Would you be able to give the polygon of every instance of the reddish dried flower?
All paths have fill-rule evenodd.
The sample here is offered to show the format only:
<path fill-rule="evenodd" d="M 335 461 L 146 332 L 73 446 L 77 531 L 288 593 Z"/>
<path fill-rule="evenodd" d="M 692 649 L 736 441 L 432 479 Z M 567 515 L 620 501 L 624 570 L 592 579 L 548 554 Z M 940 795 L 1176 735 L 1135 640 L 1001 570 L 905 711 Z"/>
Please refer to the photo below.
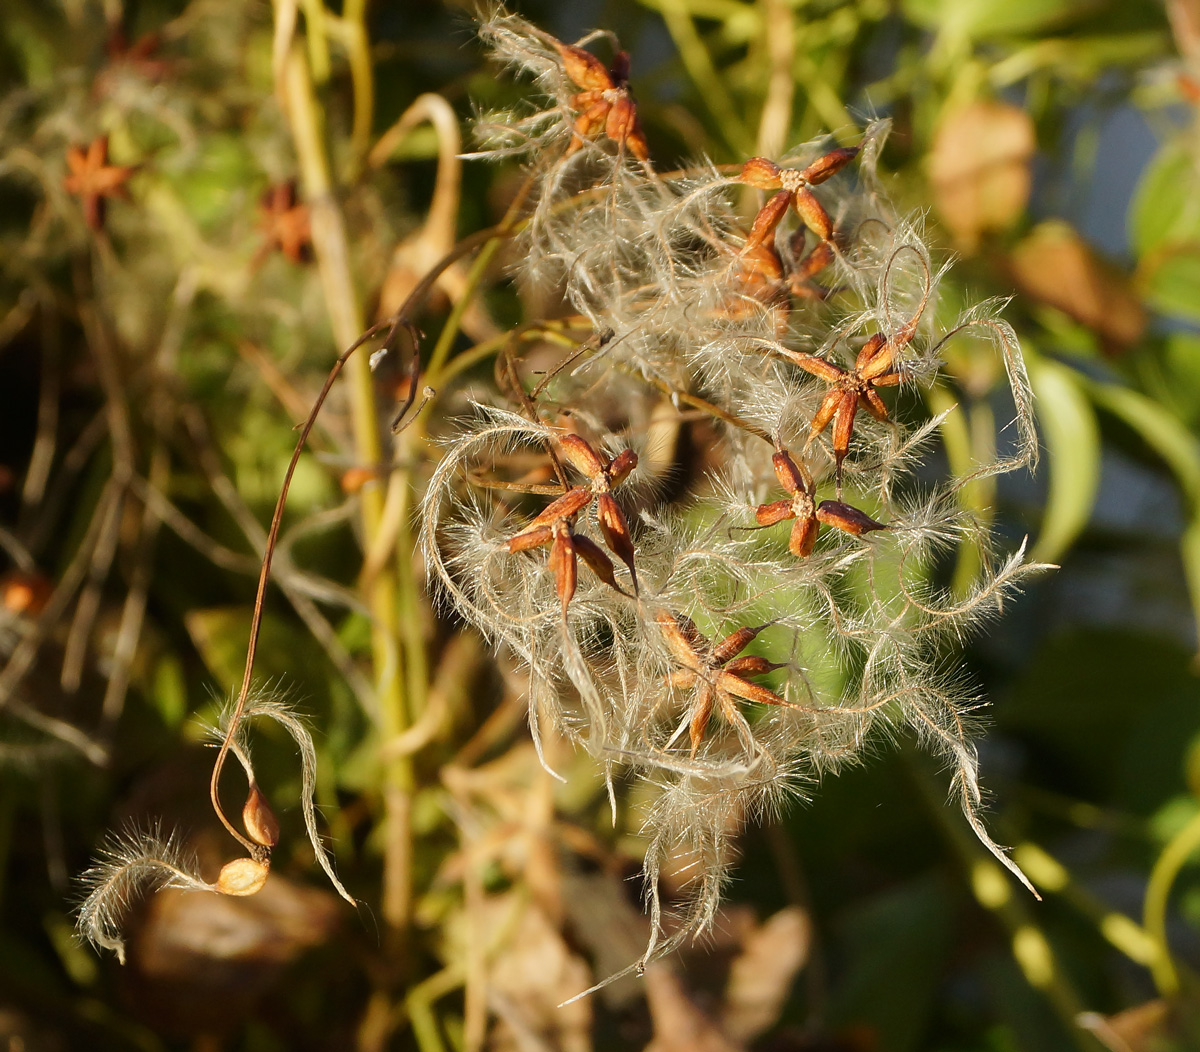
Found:
<path fill-rule="evenodd" d="M 818 506 L 815 501 L 815 487 L 811 474 L 801 462 L 797 463 L 786 450 L 779 450 L 773 456 L 772 461 L 777 478 L 791 497 L 759 506 L 755 512 L 759 525 L 768 526 L 787 520 L 794 520 L 789 541 L 789 551 L 798 557 L 807 557 L 814 547 L 820 522 L 856 536 L 875 530 L 886 529 L 885 525 L 874 520 L 861 511 L 839 501 L 824 501 Z"/>
<path fill-rule="evenodd" d="M 574 134 L 566 153 L 567 157 L 581 148 L 585 140 L 594 138 L 602 133 L 610 140 L 627 149 L 640 161 L 648 165 L 650 161 L 648 148 L 638 117 L 636 104 L 628 90 L 629 58 L 627 52 L 619 51 L 608 69 L 593 55 L 586 50 L 549 38 L 562 59 L 564 71 L 573 83 L 583 90 L 572 97 L 571 106 L 579 115 L 573 125 Z"/>
<path fill-rule="evenodd" d="M 669 685 L 683 688 L 696 687 L 688 725 L 693 759 L 714 709 L 719 702 L 723 714 L 730 723 L 741 720 L 734 698 L 770 705 L 788 705 L 784 699 L 767 688 L 749 681 L 747 677 L 765 674 L 783 666 L 757 656 L 736 657 L 767 626 L 743 627 L 713 646 L 701 633 L 690 618 L 660 609 L 657 620 L 673 659 L 680 667 L 668 676 Z"/>
<path fill-rule="evenodd" d="M 909 325 L 895 337 L 890 338 L 881 332 L 873 335 L 859 352 L 853 369 L 845 369 L 825 359 L 795 351 L 784 351 L 786 356 L 807 371 L 828 383 L 830 387 L 813 418 L 806 448 L 832 423 L 837 485 L 839 496 L 841 491 L 841 467 L 847 452 L 857 413 L 860 406 L 881 422 L 889 421 L 888 410 L 875 388 L 898 385 L 903 378 L 895 363 L 899 350 L 912 339 Z M 915 322 L 910 326 L 915 332 Z"/>
<path fill-rule="evenodd" d="M 557 498 L 506 543 L 508 550 L 514 553 L 551 543 L 548 567 L 554 575 L 564 615 L 577 586 L 577 558 L 582 558 L 600 579 L 619 591 L 612 563 L 597 544 L 574 530 L 575 517 L 595 499 L 599 526 L 607 545 L 628 567 L 636 594 L 637 584 L 633 546 L 626 521 L 610 491 L 636 467 L 638 456 L 631 450 L 624 450 L 614 458 L 603 459 L 584 439 L 570 433 L 560 440 L 563 457 L 591 481 L 591 486 L 576 486 Z"/>
<path fill-rule="evenodd" d="M 311 242 L 310 211 L 307 205 L 298 202 L 295 183 L 291 181 L 274 185 L 265 192 L 261 200 L 259 211 L 259 226 L 264 235 L 264 243 L 259 252 L 256 264 L 272 251 L 279 250 L 293 263 L 298 264 L 305 262 L 311 257 Z"/>
<path fill-rule="evenodd" d="M 102 95 L 108 92 L 110 76 L 117 67 L 123 66 L 135 72 L 149 82 L 156 83 L 166 78 L 171 69 L 171 62 L 157 56 L 163 40 L 161 34 L 154 31 L 145 33 L 131 44 L 122 29 L 117 29 L 109 37 L 105 46 L 107 65 L 97 76 L 93 89 L 95 94 Z"/>
<path fill-rule="evenodd" d="M 602 459 L 589 444 L 577 435 L 568 434 L 560 441 L 564 458 L 591 481 L 591 493 L 597 499 L 597 517 L 601 532 L 609 549 L 623 561 L 629 569 L 635 593 L 638 587 L 634 559 L 634 549 L 625 517 L 611 494 L 612 488 L 621 483 L 637 467 L 638 457 L 631 449 L 625 449 L 614 458 Z"/>
<path fill-rule="evenodd" d="M 811 191 L 811 187 L 823 182 L 839 171 L 857 155 L 859 148 L 838 148 L 822 156 L 803 169 L 782 168 L 766 158 L 756 157 L 745 162 L 740 178 L 742 182 L 761 189 L 782 190 L 788 193 L 793 206 L 805 225 L 824 243 L 833 237 L 833 225 L 830 216 Z"/>
<path fill-rule="evenodd" d="M 562 515 L 563 510 L 578 504 L 581 494 L 585 505 L 590 497 L 587 490 L 581 487 L 572 490 L 553 503 L 524 530 L 512 537 L 507 543 L 508 550 L 514 553 L 551 543 L 551 550 L 547 565 L 554 577 L 564 617 L 577 585 L 577 560 L 580 556 L 600 579 L 615 589 L 620 590 L 615 578 L 613 564 L 599 547 L 588 538 L 574 532 L 574 517 L 578 510 Z"/>
<path fill-rule="evenodd" d="M 70 171 L 63 181 L 64 188 L 70 193 L 80 197 L 86 223 L 94 232 L 103 228 L 105 214 L 106 199 L 113 197 L 129 198 L 126 183 L 136 170 L 137 166 L 116 166 L 108 163 L 108 136 L 99 136 L 85 148 L 74 145 L 67 147 L 66 158 Z"/>
<path fill-rule="evenodd" d="M 779 450 L 773 456 L 772 461 L 776 476 L 783 487 L 791 496 L 786 499 L 759 506 L 756 511 L 756 519 L 761 526 L 769 526 L 788 520 L 795 520 L 790 534 L 789 549 L 794 556 L 805 557 L 811 553 L 818 533 L 818 524 L 815 505 L 815 487 L 811 475 L 805 467 L 797 464 L 786 450 Z"/>

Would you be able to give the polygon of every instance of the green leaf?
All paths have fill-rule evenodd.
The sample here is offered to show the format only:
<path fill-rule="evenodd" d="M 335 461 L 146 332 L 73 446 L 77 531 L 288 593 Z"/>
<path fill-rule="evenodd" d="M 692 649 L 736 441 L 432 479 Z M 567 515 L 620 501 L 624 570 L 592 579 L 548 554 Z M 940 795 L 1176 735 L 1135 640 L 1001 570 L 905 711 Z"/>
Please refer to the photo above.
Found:
<path fill-rule="evenodd" d="M 831 993 L 828 1015 L 835 1026 L 866 1025 L 878 1035 L 879 1047 L 904 1052 L 917 1048 L 936 1001 L 938 985 L 947 965 L 946 957 L 958 903 L 937 877 L 920 876 L 859 904 L 841 923 L 835 937 L 845 962 L 839 984 Z"/>
<path fill-rule="evenodd" d="M 1181 418 L 1190 425 L 1200 421 L 1200 335 L 1188 332 L 1174 332 L 1167 336 L 1162 361 L 1164 376 L 1161 388 L 1151 392 L 1159 401 L 1172 407 Z"/>
<path fill-rule="evenodd" d="M 1188 504 L 1189 523 L 1180 542 L 1184 571 L 1193 608 L 1200 623 L 1200 444 L 1189 429 L 1160 404 L 1142 394 L 1114 384 L 1092 384 L 1092 396 L 1097 403 L 1117 416 L 1139 435 L 1166 463 L 1182 489 Z"/>
<path fill-rule="evenodd" d="M 1185 530 L 1180 545 L 1186 582 L 1200 633 L 1200 515 L 1194 517 Z M 1200 647 L 1200 638 L 1197 645 Z"/>
<path fill-rule="evenodd" d="M 1186 318 L 1200 320 L 1200 302 L 1196 296 L 1196 291 L 1200 286 L 1200 241 L 1184 245 L 1174 246 L 1179 252 L 1156 260 L 1151 272 L 1142 275 L 1141 279 L 1145 300 L 1148 304 L 1164 313 Z"/>
<path fill-rule="evenodd" d="M 233 696 L 241 684 L 252 613 L 245 607 L 218 607 L 191 611 L 185 617 L 186 628 L 204 663 L 226 697 Z M 308 635 L 281 616 L 268 614 L 263 622 L 256 655 L 255 678 L 256 683 L 272 682 L 282 687 L 292 684 L 302 684 L 307 694 L 314 684 L 325 682 L 330 671 L 324 653 Z"/>
<path fill-rule="evenodd" d="M 1168 143 L 1159 151 L 1146 170 L 1131 208 L 1129 220 L 1132 246 L 1139 259 L 1139 278 L 1147 298 L 1162 311 L 1193 318 L 1200 318 L 1200 304 L 1194 292 L 1200 285 L 1200 168 L 1194 155 L 1181 140 Z"/>
<path fill-rule="evenodd" d="M 1200 239 L 1200 173 L 1193 155 L 1183 142 L 1175 140 L 1165 144 L 1147 166 L 1131 206 L 1130 223 L 1131 246 L 1139 257 L 1164 245 Z"/>
<path fill-rule="evenodd" d="M 1200 730 L 1200 712 L 1195 703 L 1195 681 L 1189 669 L 1189 651 L 1180 642 L 1149 626 L 1141 633 L 1131 628 L 1076 628 L 1044 637 L 994 710 L 1001 730 L 1031 744 L 1043 776 L 1060 777 L 1086 799 L 1097 800 L 1145 815 L 1180 791 L 1180 774 L 1188 744 Z"/>
<path fill-rule="evenodd" d="M 1117 416 L 1141 437 L 1165 462 L 1175 476 L 1194 511 L 1200 506 L 1200 444 L 1192 433 L 1162 405 L 1140 393 L 1116 384 L 1093 383 L 1089 384 L 1092 398 L 1098 405 Z"/>
<path fill-rule="evenodd" d="M 1082 387 L 1079 374 L 1060 363 L 1039 356 L 1030 358 L 1029 371 L 1036 398 L 1037 413 L 1049 452 L 1050 482 L 1041 532 L 1031 555 L 1035 561 L 1055 562 L 1071 546 L 1086 526 L 1095 502 L 1100 476 L 1100 437 L 1095 415 Z"/>
<path fill-rule="evenodd" d="M 174 729 L 181 725 L 188 712 L 188 696 L 187 685 L 182 663 L 176 654 L 166 653 L 157 663 L 154 670 L 152 688 L 152 700 L 166 726 Z"/>

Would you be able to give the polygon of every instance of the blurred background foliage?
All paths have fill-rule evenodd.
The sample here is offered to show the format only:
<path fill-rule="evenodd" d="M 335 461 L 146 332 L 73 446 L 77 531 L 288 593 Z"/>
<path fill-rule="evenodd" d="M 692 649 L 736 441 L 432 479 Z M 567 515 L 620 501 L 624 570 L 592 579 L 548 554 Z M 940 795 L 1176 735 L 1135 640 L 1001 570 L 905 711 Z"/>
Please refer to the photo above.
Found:
<path fill-rule="evenodd" d="M 107 829 L 155 816 L 184 830 L 211 873 L 228 853 L 207 805 L 204 730 L 240 679 L 258 558 L 294 435 L 338 350 L 395 307 L 455 241 L 500 220 L 520 172 L 455 161 L 459 122 L 525 92 L 483 63 L 465 6 L 445 1 L 7 0 L 0 15 L 0 846 L 0 1039 L 8 1049 L 657 1048 L 1027 1052 L 1198 1049 L 1196 968 L 1200 968 L 1200 698 L 1196 677 L 1200 552 L 1200 7 L 1196 0 L 620 0 L 512 5 L 565 41 L 596 27 L 614 30 L 633 56 L 632 84 L 658 167 L 771 154 L 826 131 L 849 143 L 870 116 L 895 121 L 881 168 L 900 205 L 925 214 L 933 243 L 961 258 L 944 284 L 940 311 L 986 295 L 1006 296 L 1033 374 L 1046 457 L 1039 478 L 976 486 L 970 498 L 1012 546 L 1029 534 L 1037 557 L 1061 564 L 955 660 L 991 702 L 982 768 L 994 796 L 990 823 L 1045 896 L 1027 899 L 979 849 L 944 800 L 945 784 L 904 741 L 814 792 L 812 803 L 746 835 L 740 875 L 713 943 L 564 1010 L 554 1005 L 639 953 L 637 801 L 613 830 L 596 770 L 563 754 L 564 786 L 549 781 L 527 743 L 520 672 L 429 610 L 413 557 L 408 511 L 432 452 L 405 438 L 385 473 L 385 424 L 408 383 L 400 362 L 352 365 L 333 393 L 291 490 L 258 668 L 310 713 L 320 752 L 319 796 L 342 878 L 364 905 L 355 916 L 322 886 L 297 818 L 299 773 L 285 739 L 264 732 L 255 759 L 286 831 L 267 890 L 246 901 L 163 892 L 133 913 L 129 965 L 99 958 L 72 938 L 73 882 Z M 426 300 L 418 324 L 450 363 L 422 430 L 436 433 L 488 376 L 500 331 L 557 309 L 541 290 L 512 288 L 495 244 L 481 264 L 455 263 Z M 996 362 L 965 343 L 947 365 L 972 407 L 944 444 L 950 464 L 1004 441 L 986 399 Z"/>

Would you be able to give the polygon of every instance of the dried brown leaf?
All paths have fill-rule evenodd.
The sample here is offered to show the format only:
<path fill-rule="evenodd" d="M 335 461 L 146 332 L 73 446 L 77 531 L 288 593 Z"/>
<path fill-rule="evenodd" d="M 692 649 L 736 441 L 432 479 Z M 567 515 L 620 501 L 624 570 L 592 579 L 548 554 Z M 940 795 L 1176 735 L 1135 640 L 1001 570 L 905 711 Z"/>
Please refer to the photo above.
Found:
<path fill-rule="evenodd" d="M 646 995 L 654 1027 L 655 1035 L 645 1052 L 737 1052 L 743 1047 L 725 1035 L 718 1024 L 703 1013 L 689 996 L 683 984 L 669 963 L 660 961 L 648 967 L 645 974 Z"/>
<path fill-rule="evenodd" d="M 1031 183 L 1030 162 L 1037 144 L 1032 121 L 1024 111 L 1003 103 L 976 101 L 946 114 L 936 131 L 929 159 L 929 175 L 940 215 L 963 251 L 974 252 L 984 232 L 1003 230 L 1022 214 L 1029 197 Z"/>
<path fill-rule="evenodd" d="M 500 950 L 490 964 L 487 981 L 489 1010 L 497 1017 L 488 1046 L 495 1052 L 539 1047 L 532 1042 L 564 1052 L 590 1052 L 593 1007 L 590 999 L 582 999 L 560 1008 L 560 1004 L 591 984 L 592 978 L 586 963 L 567 946 L 559 930 L 536 904 L 527 904 L 513 924 L 513 899 L 510 894 L 493 898 L 482 911 L 484 927 L 504 934 Z M 495 940 L 483 935 L 485 944 Z"/>
<path fill-rule="evenodd" d="M 733 961 L 727 983 L 721 1021 L 723 1029 L 731 1038 L 746 1043 L 753 1041 L 777 1020 L 789 995 L 795 977 L 808 959 L 812 933 L 811 922 L 806 912 L 797 907 L 788 907 L 771 916 L 746 936 L 740 953 Z"/>
<path fill-rule="evenodd" d="M 1065 222 L 1051 221 L 1040 224 L 1012 251 L 1010 265 L 1014 279 L 1026 294 L 1043 303 L 1056 308 L 1095 332 L 1110 349 L 1123 350 L 1140 340 L 1147 323 L 1146 312 L 1128 277 L 1099 258 L 1085 241 Z"/>
<path fill-rule="evenodd" d="M 1154 1000 L 1126 1010 L 1112 1017 L 1093 1012 L 1082 1013 L 1077 1019 L 1078 1026 L 1094 1034 L 1111 1052 L 1156 1052 L 1165 1047 L 1170 1047 L 1170 1006 L 1164 1000 Z"/>

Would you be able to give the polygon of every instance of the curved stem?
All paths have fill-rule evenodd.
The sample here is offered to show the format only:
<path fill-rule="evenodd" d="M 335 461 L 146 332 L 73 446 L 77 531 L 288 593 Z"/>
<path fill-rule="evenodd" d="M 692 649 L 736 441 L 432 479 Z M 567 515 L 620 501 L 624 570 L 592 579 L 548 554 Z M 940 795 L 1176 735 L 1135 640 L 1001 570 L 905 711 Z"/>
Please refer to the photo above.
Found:
<path fill-rule="evenodd" d="M 1178 873 L 1193 853 L 1200 849 L 1200 810 L 1168 843 L 1152 867 L 1145 896 L 1143 923 L 1155 946 L 1155 955 L 1151 965 L 1151 973 L 1158 991 L 1165 997 L 1170 997 L 1179 991 L 1179 977 L 1170 953 L 1166 929 L 1166 916 L 1170 892 Z"/>
<path fill-rule="evenodd" d="M 321 409 L 343 367 L 357 349 L 385 327 L 381 324 L 369 330 L 336 360 L 303 425 L 284 476 L 271 521 L 260 571 L 250 629 L 244 673 L 239 693 L 214 765 L 210 782 L 210 798 L 215 812 L 229 833 L 253 854 L 262 847 L 247 839 L 232 825 L 220 805 L 218 793 L 219 779 L 233 742 L 249 696 L 258 641 L 262 622 L 265 594 L 287 497 L 297 464 Z"/>

